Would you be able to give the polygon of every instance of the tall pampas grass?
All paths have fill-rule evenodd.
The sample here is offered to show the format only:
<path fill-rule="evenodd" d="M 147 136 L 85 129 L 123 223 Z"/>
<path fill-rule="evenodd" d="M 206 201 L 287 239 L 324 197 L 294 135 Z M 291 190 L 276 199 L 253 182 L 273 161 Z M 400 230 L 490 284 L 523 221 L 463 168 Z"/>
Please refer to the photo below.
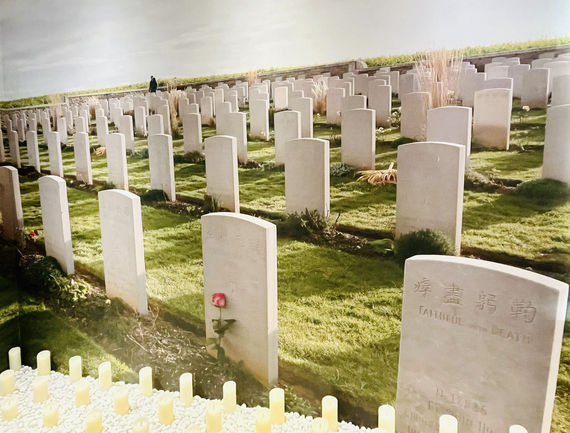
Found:
<path fill-rule="evenodd" d="M 93 96 L 92 96 L 88 98 L 87 103 L 89 106 L 90 115 L 92 119 L 95 119 L 96 117 L 96 108 L 98 104 L 99 106 L 99 99 Z"/>
<path fill-rule="evenodd" d="M 47 96 L 48 102 L 50 106 L 50 111 L 55 123 L 58 118 L 62 116 L 62 98 L 60 94 L 53 94 Z"/>
<path fill-rule="evenodd" d="M 177 128 L 179 123 L 177 118 L 178 114 L 179 101 L 183 96 L 184 92 L 180 90 L 173 89 L 168 92 L 168 99 L 171 125 L 173 130 Z"/>
<path fill-rule="evenodd" d="M 258 77 L 258 73 L 255 69 L 255 71 L 249 71 L 248 76 L 248 85 L 251 86 L 255 83 Z"/>
<path fill-rule="evenodd" d="M 314 112 L 318 114 L 326 114 L 326 107 L 327 95 L 328 87 L 325 81 L 321 81 L 317 83 L 316 90 L 316 95 L 314 107 Z"/>
<path fill-rule="evenodd" d="M 459 101 L 458 94 L 463 56 L 462 52 L 455 50 L 447 50 L 443 49 L 422 53 L 416 61 L 415 66 L 419 84 L 419 91 L 431 93 L 432 99 L 432 108 L 436 108 L 451 105 L 457 105 Z"/>

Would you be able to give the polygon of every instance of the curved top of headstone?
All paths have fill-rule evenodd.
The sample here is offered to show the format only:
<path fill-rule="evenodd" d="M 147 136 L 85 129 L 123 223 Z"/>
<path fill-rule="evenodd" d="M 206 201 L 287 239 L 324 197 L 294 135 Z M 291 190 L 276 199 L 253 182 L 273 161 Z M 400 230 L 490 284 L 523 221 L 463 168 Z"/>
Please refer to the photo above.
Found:
<path fill-rule="evenodd" d="M 451 111 L 456 112 L 468 112 L 472 111 L 472 107 L 454 106 L 444 106 L 442 107 L 432 108 L 428 110 L 428 115 L 431 113 L 443 113 Z"/>
<path fill-rule="evenodd" d="M 227 135 L 215 135 L 204 139 L 204 146 L 208 143 L 221 142 L 226 142 L 230 144 L 231 144 L 232 141 L 237 141 L 236 137 Z"/>
<path fill-rule="evenodd" d="M 300 117 L 301 113 L 300 111 L 292 110 L 285 110 L 274 113 L 274 116 L 279 117 L 291 117 L 295 116 L 296 117 Z"/>
<path fill-rule="evenodd" d="M 14 167 L 10 166 L 0 166 L 0 173 L 2 173 L 6 174 L 10 172 L 15 172 L 19 171 Z"/>
<path fill-rule="evenodd" d="M 442 149 L 453 149 L 459 152 L 464 151 L 465 146 L 458 144 L 445 142 L 431 141 L 423 141 L 419 142 L 408 143 L 398 146 L 398 154 L 400 154 L 400 151 L 405 152 L 409 151 L 414 152 L 418 149 L 424 149 L 428 147 L 425 145 L 430 145 L 430 148 L 436 147 L 440 147 Z"/>
<path fill-rule="evenodd" d="M 269 222 L 260 218 L 254 217 L 249 215 L 233 213 L 229 212 L 217 212 L 213 213 L 210 213 L 201 217 L 201 220 L 206 221 L 211 220 L 212 222 L 217 221 L 221 221 L 236 222 L 238 221 L 250 224 L 259 227 L 266 229 L 276 228 L 275 224 Z"/>
<path fill-rule="evenodd" d="M 38 183 L 39 185 L 46 184 L 46 186 L 53 185 L 59 185 L 63 184 L 65 187 L 66 183 L 65 180 L 62 178 L 58 176 L 51 175 L 47 175 L 40 178 L 39 177 Z"/>
<path fill-rule="evenodd" d="M 123 190 L 117 189 L 111 189 L 109 190 L 103 190 L 98 193 L 99 200 L 103 199 L 107 199 L 120 200 L 124 202 L 131 202 L 136 201 L 140 202 L 140 197 L 137 195 Z"/>
<path fill-rule="evenodd" d="M 291 144 L 298 144 L 303 145 L 301 144 L 310 145 L 329 145 L 329 141 L 328 140 L 313 138 L 300 138 L 296 139 L 289 140 L 285 143 L 286 145 Z"/>
<path fill-rule="evenodd" d="M 488 88 L 490 89 L 485 89 L 479 90 L 475 92 L 475 97 L 486 96 L 490 94 L 494 94 L 500 96 L 508 97 L 510 98 L 512 91 L 512 89 L 502 88 Z"/>

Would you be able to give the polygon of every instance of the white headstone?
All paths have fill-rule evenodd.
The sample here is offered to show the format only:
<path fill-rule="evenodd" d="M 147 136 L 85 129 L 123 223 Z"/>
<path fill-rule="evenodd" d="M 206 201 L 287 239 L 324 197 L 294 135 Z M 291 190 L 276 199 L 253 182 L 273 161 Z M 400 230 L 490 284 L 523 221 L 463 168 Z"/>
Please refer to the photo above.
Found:
<path fill-rule="evenodd" d="M 427 142 L 444 142 L 458 144 L 465 147 L 465 165 L 466 171 L 470 166 L 471 133 L 472 125 L 472 110 L 470 107 L 446 106 L 428 110 L 427 121 Z"/>
<path fill-rule="evenodd" d="M 38 182 L 39 187 L 42 217 L 45 243 L 46 255 L 55 258 L 61 266 L 63 271 L 67 274 L 74 274 L 74 258 L 72 242 L 66 183 L 62 178 L 50 175 L 41 177 Z"/>
<path fill-rule="evenodd" d="M 365 97 L 368 93 L 368 88 L 369 76 L 366 74 L 359 74 L 354 77 L 355 83 L 355 95 L 365 95 Z"/>
<path fill-rule="evenodd" d="M 299 111 L 301 114 L 301 133 L 303 138 L 313 138 L 313 102 L 312 98 L 303 97 L 301 98 L 296 98 L 289 101 L 289 109 L 293 111 Z"/>
<path fill-rule="evenodd" d="M 101 237 L 103 258 L 104 262 L 105 286 L 107 296 L 120 298 L 142 315 L 146 315 L 148 311 L 144 254 L 142 220 L 140 198 L 136 195 L 129 192 L 116 190 L 105 190 L 98 193 L 101 228 Z"/>
<path fill-rule="evenodd" d="M 400 75 L 399 80 L 399 95 L 400 99 L 405 94 L 419 91 L 419 83 L 418 79 L 416 75 L 412 73 L 408 73 L 406 74 Z"/>
<path fill-rule="evenodd" d="M 490 147 L 508 150 L 509 146 L 512 105 L 512 91 L 509 89 L 484 89 L 475 93 L 473 121 L 473 142 L 485 147 Z"/>
<path fill-rule="evenodd" d="M 524 75 L 523 82 L 523 87 L 521 99 L 521 105 L 531 108 L 547 108 L 549 89 L 549 82 L 550 70 L 546 68 L 533 68 Z"/>
<path fill-rule="evenodd" d="M 462 98 L 462 105 L 468 107 L 474 107 L 474 98 L 475 92 L 483 89 L 484 87 L 487 75 L 486 73 L 474 73 L 472 74 L 467 74 L 462 76 L 460 82 L 460 90 Z"/>
<path fill-rule="evenodd" d="M 546 122 L 545 141 L 543 159 L 543 168 L 542 177 L 555 179 L 564 182 L 570 187 L 570 105 L 551 106 L 547 111 Z"/>
<path fill-rule="evenodd" d="M 431 93 L 425 92 L 413 92 L 400 95 L 401 103 L 401 115 L 400 122 L 401 136 L 420 141 L 426 140 L 427 130 L 427 113 L 431 106 Z"/>
<path fill-rule="evenodd" d="M 275 107 L 276 110 L 280 110 L 287 109 L 288 107 L 288 91 L 289 91 L 287 86 L 280 86 L 275 88 L 275 93 L 274 97 Z"/>
<path fill-rule="evenodd" d="M 345 89 L 339 88 L 333 88 L 328 90 L 326 103 L 327 107 L 327 124 L 341 125 L 341 109 L 342 101 L 345 97 Z"/>
<path fill-rule="evenodd" d="M 389 127 L 390 123 L 389 119 L 391 115 L 392 101 L 392 87 L 389 85 L 374 84 L 374 80 L 369 87 L 368 96 L 368 107 L 376 111 L 376 127 Z"/>
<path fill-rule="evenodd" d="M 59 132 L 59 136 L 62 144 L 67 144 L 67 123 L 65 117 L 61 117 L 57 119 L 57 131 Z"/>
<path fill-rule="evenodd" d="M 200 109 L 202 117 L 202 125 L 210 125 L 213 121 L 214 117 L 213 116 L 213 102 L 211 96 L 204 96 L 200 101 Z"/>
<path fill-rule="evenodd" d="M 135 133 L 138 135 L 145 136 L 147 135 L 146 120 L 146 116 L 145 109 L 143 106 L 139 106 L 134 109 L 135 129 Z"/>
<path fill-rule="evenodd" d="M 277 240 L 276 225 L 248 215 L 233 213 L 211 213 L 201 218 L 202 228 L 202 242 L 204 277 L 204 293 L 206 338 L 216 338 L 211 320 L 219 319 L 220 312 L 212 303 L 212 294 L 221 292 L 225 294 L 227 302 L 223 310 L 225 319 L 235 319 L 235 324 L 227 332 L 223 342 L 226 355 L 236 362 L 243 361 L 243 365 L 259 380 L 267 386 L 277 384 L 278 376 L 278 334 L 277 311 Z"/>
<path fill-rule="evenodd" d="M 459 257 L 419 255 L 408 259 L 405 266 L 397 398 L 396 431 L 438 433 L 439 416 L 450 413 L 457 418 L 459 433 L 489 433 L 508 432 L 511 425 L 523 425 L 529 432 L 550 433 L 568 293 L 568 284 L 521 269 L 481 260 Z"/>
<path fill-rule="evenodd" d="M 173 153 L 172 136 L 164 134 L 152 135 L 148 137 L 149 166 L 150 174 L 150 184 L 152 190 L 162 190 L 167 196 L 170 201 L 176 201 L 174 165 Z"/>
<path fill-rule="evenodd" d="M 503 64 L 496 66 L 488 68 L 486 66 L 485 71 L 487 74 L 487 79 L 506 78 L 508 77 L 509 66 L 507 65 L 501 65 Z M 487 66 L 490 64 L 486 65 Z"/>
<path fill-rule="evenodd" d="M 250 110 L 250 137 L 267 141 L 269 136 L 269 116 L 268 112 L 269 108 L 269 104 L 267 100 L 258 99 L 250 102 L 249 106 Z"/>
<path fill-rule="evenodd" d="M 239 112 L 235 113 L 231 113 L 224 115 L 223 125 L 219 132 L 219 135 L 228 135 L 236 138 L 237 151 L 238 161 L 242 163 L 246 163 L 248 159 L 247 138 L 246 113 L 244 113 Z"/>
<path fill-rule="evenodd" d="M 557 76 L 563 75 L 570 74 L 570 59 L 567 59 L 567 61 L 559 60 L 557 59 L 556 61 L 547 63 L 543 67 L 550 70 L 549 79 L 549 88 L 552 89 L 553 85 L 553 81 L 554 77 L 559 77 Z"/>
<path fill-rule="evenodd" d="M 552 82 L 552 91 L 551 106 L 565 105 L 570 104 L 570 73 L 565 75 L 560 75 L 555 77 Z"/>
<path fill-rule="evenodd" d="M 171 120 L 170 110 L 168 106 L 169 105 L 162 105 L 157 108 L 157 114 L 162 115 L 163 119 L 163 129 L 164 127 L 163 133 L 168 135 L 172 135 Z M 150 132 L 149 135 L 151 135 Z"/>
<path fill-rule="evenodd" d="M 398 181 L 396 211 L 396 237 L 412 232 L 424 229 L 440 232 L 449 237 L 459 254 L 461 243 L 465 157 L 465 146 L 450 143 L 428 142 L 418 142 L 399 146 L 397 163 L 398 171 Z"/>
<path fill-rule="evenodd" d="M 197 152 L 202 152 L 202 129 L 201 118 L 200 114 L 192 113 L 186 113 L 182 118 L 183 126 L 184 153 Z"/>
<path fill-rule="evenodd" d="M 75 128 L 76 132 L 87 133 L 88 133 L 88 131 L 84 117 L 77 117 L 75 120 Z M 108 131 L 108 127 L 107 125 L 107 129 Z"/>
<path fill-rule="evenodd" d="M 342 143 L 341 148 L 342 162 L 352 166 L 360 170 L 373 170 L 375 167 L 376 146 L 375 139 L 375 129 L 376 115 L 374 110 L 366 109 L 345 110 L 342 115 L 341 136 Z"/>
<path fill-rule="evenodd" d="M 39 174 L 41 171 L 41 166 L 39 154 L 39 149 L 38 145 L 37 132 L 35 131 L 28 131 L 26 134 L 27 149 L 28 157 L 28 165 L 34 167 Z"/>
<path fill-rule="evenodd" d="M 285 152 L 285 180 L 286 212 L 290 214 L 316 211 L 323 216 L 328 216 L 330 212 L 330 146 L 327 140 L 303 138 L 289 141 L 284 144 Z"/>
<path fill-rule="evenodd" d="M 20 189 L 18 171 L 16 168 L 8 166 L 0 166 L 0 212 L 2 216 L 3 233 L 3 237 L 8 240 L 15 240 L 19 242 L 23 242 L 23 228 L 24 222 L 21 201 Z"/>
<path fill-rule="evenodd" d="M 82 181 L 88 185 L 93 185 L 91 164 L 91 160 L 89 134 L 79 132 L 73 135 L 74 143 L 74 152 L 76 171 L 76 179 Z"/>
<path fill-rule="evenodd" d="M 164 132 L 164 121 L 163 116 L 159 114 L 155 114 L 148 117 L 148 136 L 152 135 L 163 134 Z"/>
<path fill-rule="evenodd" d="M 218 135 L 208 138 L 204 141 L 206 173 L 207 194 L 216 199 L 220 200 L 222 206 L 233 212 L 240 212 L 239 195 L 238 166 L 237 163 L 237 146 L 235 137 Z"/>
<path fill-rule="evenodd" d="M 107 135 L 107 142 L 106 151 L 108 171 L 108 180 L 116 185 L 116 189 L 121 189 L 127 191 L 129 190 L 125 139 L 123 134 L 115 133 Z"/>
<path fill-rule="evenodd" d="M 43 135 L 45 135 L 48 147 L 49 162 L 50 168 L 50 174 L 55 175 L 60 177 L 64 177 L 63 165 L 62 158 L 61 147 L 58 132 L 48 132 Z"/>
<path fill-rule="evenodd" d="M 511 78 L 496 78 L 492 79 L 489 79 L 485 81 L 484 85 L 484 89 L 500 88 L 504 88 L 508 89 L 513 90 L 513 84 L 514 80 Z"/>
<path fill-rule="evenodd" d="M 530 65 L 526 64 L 513 65 L 509 67 L 509 77 L 513 79 L 513 96 L 520 99 L 522 95 L 524 75 L 530 70 Z"/>
<path fill-rule="evenodd" d="M 285 143 L 290 140 L 301 138 L 301 113 L 297 111 L 283 111 L 275 113 L 274 117 L 275 147 L 275 163 L 279 165 L 285 163 Z"/>
<path fill-rule="evenodd" d="M 18 135 L 18 131 L 8 131 L 9 146 L 10 154 L 10 158 L 12 165 L 18 168 L 21 168 L 21 158 L 19 144 Z"/>
<path fill-rule="evenodd" d="M 341 101 L 341 117 L 346 111 L 356 109 L 362 109 L 366 108 L 367 104 L 367 97 L 364 95 L 353 95 L 344 97 Z"/>

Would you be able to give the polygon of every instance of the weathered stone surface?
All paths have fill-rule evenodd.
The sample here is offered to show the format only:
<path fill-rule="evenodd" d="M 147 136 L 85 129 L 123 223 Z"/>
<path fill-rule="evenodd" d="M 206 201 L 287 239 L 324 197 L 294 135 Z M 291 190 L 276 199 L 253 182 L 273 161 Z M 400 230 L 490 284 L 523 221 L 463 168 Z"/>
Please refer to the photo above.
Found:
<path fill-rule="evenodd" d="M 46 138 L 48 149 L 50 169 L 50 174 L 62 177 L 64 176 L 61 149 L 58 132 L 48 132 L 44 134 Z"/>
<path fill-rule="evenodd" d="M 539 68 L 535 69 L 533 68 L 524 75 L 523 82 L 523 87 L 521 99 L 521 105 L 531 108 L 547 108 L 549 91 L 550 89 L 549 84 L 550 70 L 546 68 Z"/>
<path fill-rule="evenodd" d="M 183 128 L 184 153 L 197 152 L 202 152 L 202 127 L 201 118 L 200 114 L 194 113 L 187 113 L 182 116 Z"/>
<path fill-rule="evenodd" d="M 275 130 L 274 128 L 275 136 L 275 164 L 285 164 L 285 143 L 290 140 L 301 138 L 301 113 L 297 111 L 283 111 L 275 113 L 274 118 Z"/>
<path fill-rule="evenodd" d="M 459 257 L 433 256 L 416 256 L 406 260 L 403 295 L 402 324 L 398 377 L 396 432 L 421 431 L 427 433 L 438 433 L 438 418 L 445 413 L 458 418 L 458 431 L 466 433 L 507 432 L 512 424 L 523 425 L 529 432 L 548 433 L 550 429 L 568 294 L 568 284 L 524 270 L 500 264 Z"/>
<path fill-rule="evenodd" d="M 427 132 L 427 113 L 431 106 L 431 94 L 426 92 L 412 92 L 402 94 L 400 98 L 401 100 L 401 136 L 420 141 L 425 140 Z"/>
<path fill-rule="evenodd" d="M 223 342 L 226 355 L 236 362 L 243 361 L 243 365 L 259 380 L 266 385 L 276 385 L 278 378 L 278 365 L 277 282 L 277 243 L 276 226 L 264 220 L 246 215 L 234 213 L 211 213 L 202 217 L 202 244 L 204 271 L 204 291 L 206 338 L 215 338 L 212 321 L 220 317 L 219 309 L 212 305 L 212 294 L 223 292 L 226 297 L 226 304 L 223 310 L 223 319 L 235 319 L 235 323 L 227 332 Z M 213 349 L 208 350 L 215 356 Z"/>
<path fill-rule="evenodd" d="M 248 159 L 247 140 L 247 135 L 246 114 L 239 112 L 237 113 L 231 113 L 224 115 L 223 126 L 220 128 L 219 135 L 226 135 L 236 137 L 237 152 L 238 160 L 241 163 L 246 163 Z"/>
<path fill-rule="evenodd" d="M 163 190 L 171 202 L 176 200 L 174 166 L 172 136 L 164 134 L 157 134 L 148 137 L 149 166 L 150 174 L 150 182 L 152 190 Z"/>
<path fill-rule="evenodd" d="M 40 161 L 39 152 L 38 140 L 36 131 L 28 131 L 26 134 L 26 142 L 28 157 L 28 165 L 34 167 L 39 174 L 41 171 L 41 165 Z"/>
<path fill-rule="evenodd" d="M 74 143 L 74 152 L 76 172 L 76 179 L 82 181 L 88 185 L 93 185 L 91 162 L 91 158 L 89 136 L 87 133 L 77 133 L 73 135 Z"/>
<path fill-rule="evenodd" d="M 543 170 L 542 177 L 555 179 L 564 182 L 570 187 L 570 105 L 551 106 L 547 111 L 544 151 L 543 160 Z"/>
<path fill-rule="evenodd" d="M 126 155 L 126 149 L 124 135 L 116 133 L 108 134 L 106 151 L 108 171 L 108 181 L 114 183 L 117 189 L 121 189 L 127 191 L 129 190 L 128 179 L 128 173 Z"/>
<path fill-rule="evenodd" d="M 375 153 L 376 147 L 375 138 L 375 132 L 376 114 L 374 110 L 366 109 L 354 109 L 345 111 L 342 115 L 341 136 L 341 154 L 342 162 L 352 166 L 360 170 L 371 170 L 375 168 Z"/>
<path fill-rule="evenodd" d="M 208 138 L 204 141 L 205 151 L 207 194 L 219 200 L 223 206 L 233 212 L 240 212 L 238 170 L 237 159 L 237 142 L 235 137 L 218 135 Z"/>
<path fill-rule="evenodd" d="M 465 163 L 466 171 L 470 166 L 471 133 L 472 125 L 472 109 L 469 107 L 447 106 L 428 110 L 427 125 L 427 141 L 432 142 L 443 142 L 459 144 L 465 146 Z"/>
<path fill-rule="evenodd" d="M 24 239 L 23 232 L 23 226 L 24 222 L 22 209 L 18 171 L 16 168 L 8 166 L 0 166 L 0 210 L 2 217 L 3 237 L 8 240 L 14 240 L 21 243 Z"/>
<path fill-rule="evenodd" d="M 289 109 L 293 111 L 297 111 L 301 113 L 301 133 L 303 138 L 313 138 L 313 102 L 312 98 L 304 97 L 297 98 L 289 100 Z"/>
<path fill-rule="evenodd" d="M 510 137 L 510 129 L 512 106 L 512 90 L 508 89 L 484 89 L 475 93 L 473 121 L 473 141 L 478 144 L 485 147 L 491 147 L 508 150 Z"/>

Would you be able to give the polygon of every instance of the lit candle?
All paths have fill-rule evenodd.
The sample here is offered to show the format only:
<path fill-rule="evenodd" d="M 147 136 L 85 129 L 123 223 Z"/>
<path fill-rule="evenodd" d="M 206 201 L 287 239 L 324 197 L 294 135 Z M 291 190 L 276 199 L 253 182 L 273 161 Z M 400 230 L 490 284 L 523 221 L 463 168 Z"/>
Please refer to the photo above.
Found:
<path fill-rule="evenodd" d="M 76 406 L 88 405 L 91 403 L 90 396 L 90 387 L 88 381 L 85 379 L 81 379 L 74 385 L 75 391 L 75 402 Z"/>
<path fill-rule="evenodd" d="M 3 400 L 1 404 L 2 420 L 5 421 L 9 421 L 15 419 L 18 415 L 18 410 L 17 397 L 13 396 L 14 397 L 9 397 Z"/>
<path fill-rule="evenodd" d="M 153 388 L 152 387 L 152 367 L 143 367 L 139 372 L 139 381 L 140 391 L 142 395 L 149 397 L 152 395 Z"/>
<path fill-rule="evenodd" d="M 173 402 L 173 398 L 171 394 L 165 393 L 159 397 L 158 401 L 159 413 L 159 422 L 164 425 L 170 425 L 174 421 Z M 220 421 L 220 430 L 221 428 L 221 419 Z"/>
<path fill-rule="evenodd" d="M 51 369 L 50 350 L 45 350 L 37 353 L 37 376 L 49 376 L 51 373 Z"/>
<path fill-rule="evenodd" d="M 87 414 L 86 418 L 86 422 L 85 433 L 101 433 L 103 429 L 102 422 L 102 411 L 99 409 L 93 409 Z"/>
<path fill-rule="evenodd" d="M 147 417 L 139 417 L 133 424 L 133 433 L 149 433 L 149 421 Z"/>
<path fill-rule="evenodd" d="M 442 415 L 439 419 L 439 433 L 457 433 L 458 428 L 458 424 L 457 420 L 454 416 L 448 415 Z"/>
<path fill-rule="evenodd" d="M 122 387 L 115 390 L 114 397 L 114 409 L 116 414 L 120 415 L 124 415 L 128 413 L 130 409 L 129 402 L 129 392 L 127 387 Z"/>
<path fill-rule="evenodd" d="M 15 390 L 15 384 L 14 371 L 10 369 L 3 371 L 0 375 L 0 396 L 6 396 L 13 393 Z"/>
<path fill-rule="evenodd" d="M 223 411 L 227 414 L 231 414 L 235 412 L 236 408 L 236 383 L 233 381 L 229 381 L 224 383 L 223 388 Z"/>
<path fill-rule="evenodd" d="M 282 425 L 285 421 L 285 416 L 284 414 L 285 410 L 284 395 L 284 390 L 279 388 L 275 388 L 270 391 L 269 396 L 269 405 L 271 413 L 271 424 Z"/>
<path fill-rule="evenodd" d="M 69 359 L 69 373 L 70 381 L 72 384 L 77 382 L 78 381 L 82 378 L 82 360 L 81 356 L 74 356 Z"/>
<path fill-rule="evenodd" d="M 183 373 L 180 377 L 180 399 L 183 405 L 188 406 L 192 404 L 193 398 L 193 377 L 191 373 Z"/>
<path fill-rule="evenodd" d="M 378 410 L 379 416 L 379 427 L 385 429 L 387 433 L 395 433 L 395 410 L 392 406 L 388 405 L 381 405 Z"/>
<path fill-rule="evenodd" d="M 9 355 L 9 368 L 14 371 L 19 371 L 21 368 L 21 351 L 20 347 L 15 347 L 11 349 L 10 349 L 8 353 Z"/>
<path fill-rule="evenodd" d="M 50 403 L 46 403 L 42 408 L 43 426 L 50 428 L 55 426 L 58 424 L 59 412 L 59 405 L 55 401 Z"/>
<path fill-rule="evenodd" d="M 329 424 L 327 420 L 323 418 L 315 418 L 312 422 L 312 433 L 328 433 L 329 431 Z"/>
<path fill-rule="evenodd" d="M 328 421 L 330 432 L 338 432 L 338 401 L 336 397 L 332 396 L 325 396 L 322 400 L 322 417 Z"/>
<path fill-rule="evenodd" d="M 99 378 L 98 377 L 99 388 L 104 391 L 106 391 L 110 389 L 112 385 L 112 374 L 111 363 L 108 361 L 100 364 L 98 368 Z"/>
<path fill-rule="evenodd" d="M 522 427 L 524 426 L 516 425 L 511 425 L 509 429 L 509 433 L 528 433 L 526 428 Z"/>
<path fill-rule="evenodd" d="M 33 401 L 36 403 L 41 403 L 49 398 L 48 387 L 48 377 L 38 377 L 33 380 L 32 384 L 33 392 Z"/>
<path fill-rule="evenodd" d="M 216 433 L 220 431 L 222 427 L 222 404 L 218 401 L 212 401 L 207 404 L 206 410 L 206 433 Z"/>
<path fill-rule="evenodd" d="M 255 433 L 271 433 L 271 413 L 270 409 L 266 408 L 259 408 L 256 414 L 256 422 Z"/>

